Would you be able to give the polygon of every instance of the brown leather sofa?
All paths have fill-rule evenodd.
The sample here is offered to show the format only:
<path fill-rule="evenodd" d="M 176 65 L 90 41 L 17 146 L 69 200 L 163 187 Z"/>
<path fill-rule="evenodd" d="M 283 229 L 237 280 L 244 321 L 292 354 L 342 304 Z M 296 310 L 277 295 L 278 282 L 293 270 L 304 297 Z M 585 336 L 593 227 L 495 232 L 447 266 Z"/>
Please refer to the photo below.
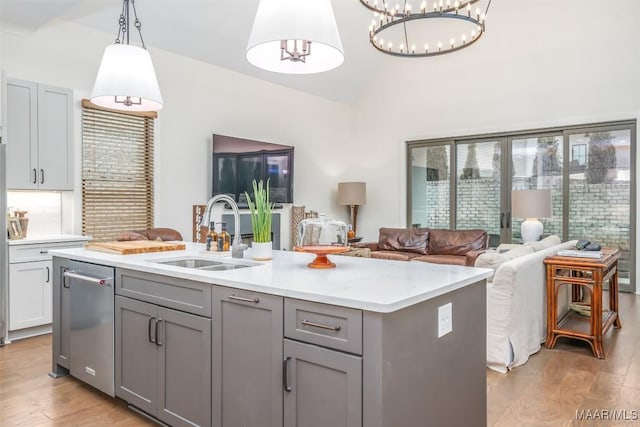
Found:
<path fill-rule="evenodd" d="M 176 230 L 169 228 L 151 228 L 144 230 L 130 230 L 121 232 L 117 235 L 116 240 L 121 241 L 148 240 L 177 241 L 182 241 L 183 239 L 182 235 Z"/>
<path fill-rule="evenodd" d="M 449 264 L 473 266 L 477 257 L 488 248 L 489 236 L 484 230 L 477 229 L 471 230 L 455 230 L 420 228 L 388 228 L 384 227 L 379 229 L 379 238 L 377 243 L 355 243 L 354 247 L 365 247 L 370 249 L 372 258 L 408 261 L 420 261 L 441 264 Z"/>

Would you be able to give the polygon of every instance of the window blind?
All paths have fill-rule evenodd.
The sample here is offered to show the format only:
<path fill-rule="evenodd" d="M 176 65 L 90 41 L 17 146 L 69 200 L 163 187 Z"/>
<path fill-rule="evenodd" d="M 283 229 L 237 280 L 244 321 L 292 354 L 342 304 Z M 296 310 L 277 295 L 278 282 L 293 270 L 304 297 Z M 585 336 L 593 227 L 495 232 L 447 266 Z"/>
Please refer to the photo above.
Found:
<path fill-rule="evenodd" d="M 107 241 L 114 240 L 120 231 L 152 228 L 154 223 L 153 208 L 153 180 L 154 166 L 153 157 L 155 113 L 123 113 L 101 108 L 83 99 L 82 127 L 82 235 L 92 236 L 93 241 Z"/>

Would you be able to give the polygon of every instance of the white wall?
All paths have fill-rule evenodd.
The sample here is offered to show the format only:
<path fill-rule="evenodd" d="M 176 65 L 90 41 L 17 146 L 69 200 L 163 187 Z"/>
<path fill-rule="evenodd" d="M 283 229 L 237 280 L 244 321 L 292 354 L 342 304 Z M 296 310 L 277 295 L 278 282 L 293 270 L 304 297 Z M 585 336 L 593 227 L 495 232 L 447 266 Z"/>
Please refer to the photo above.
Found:
<path fill-rule="evenodd" d="M 350 159 L 343 155 L 344 147 L 352 143 L 351 109 L 347 106 L 269 83 L 163 51 L 151 50 L 152 56 L 166 107 L 159 112 L 156 129 L 156 225 L 177 228 L 187 240 L 191 235 L 191 205 L 205 203 L 210 193 L 211 135 L 216 133 L 295 146 L 294 197 L 296 204 L 334 216 L 347 217 L 347 211 L 336 205 L 335 196 L 338 178 L 349 167 Z M 4 47 L 1 66 L 9 76 L 73 89 L 76 106 L 74 118 L 76 158 L 75 166 L 76 188 L 80 188 L 81 99 L 89 96 L 104 47 L 112 43 L 113 36 L 67 22 L 57 21 L 35 32 L 20 34 L 5 33 L 3 39 Z M 80 191 L 74 197 L 74 232 L 80 233 Z"/>
<path fill-rule="evenodd" d="M 473 46 L 453 54 L 421 60 L 391 57 L 385 67 L 379 70 L 375 87 L 353 107 L 356 114 L 356 143 L 353 152 L 366 157 L 366 164 L 360 164 L 352 173 L 360 173 L 367 182 L 369 199 L 360 216 L 360 228 L 367 238 L 375 238 L 379 226 L 404 226 L 406 222 L 405 141 L 450 136 L 467 135 L 636 118 L 640 117 L 640 27 L 634 22 L 640 14 L 640 1 L 618 0 L 613 8 L 600 1 L 563 1 L 544 0 L 535 2 L 493 2 L 489 13 L 486 35 Z M 501 21 L 500 32 L 492 31 L 491 21 Z"/>

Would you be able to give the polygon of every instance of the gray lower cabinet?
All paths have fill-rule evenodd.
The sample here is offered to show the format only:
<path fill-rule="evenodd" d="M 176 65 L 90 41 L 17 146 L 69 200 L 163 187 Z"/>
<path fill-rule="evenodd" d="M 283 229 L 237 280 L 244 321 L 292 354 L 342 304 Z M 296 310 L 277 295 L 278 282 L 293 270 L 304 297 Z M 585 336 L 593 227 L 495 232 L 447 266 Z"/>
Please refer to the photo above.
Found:
<path fill-rule="evenodd" d="M 65 259 L 54 257 L 53 262 L 52 274 L 53 284 L 53 340 L 52 375 L 57 376 L 65 373 L 59 367 L 69 369 L 70 341 L 70 296 L 69 287 L 66 282 L 63 273 L 70 268 L 70 261 Z"/>
<path fill-rule="evenodd" d="M 214 321 L 213 332 L 213 427 L 282 427 L 282 411 L 283 357 L 282 350 L 283 328 L 283 297 L 215 286 L 213 290 L 213 301 L 212 312 Z"/>
<path fill-rule="evenodd" d="M 285 366 L 284 380 L 285 384 L 284 403 L 284 427 L 362 427 L 362 357 L 327 349 L 317 346 L 286 339 L 284 343 Z"/>
<path fill-rule="evenodd" d="M 211 319 L 190 314 L 121 296 L 115 296 L 116 358 L 116 395 L 149 414 L 172 426 L 207 426 L 211 424 Z"/>

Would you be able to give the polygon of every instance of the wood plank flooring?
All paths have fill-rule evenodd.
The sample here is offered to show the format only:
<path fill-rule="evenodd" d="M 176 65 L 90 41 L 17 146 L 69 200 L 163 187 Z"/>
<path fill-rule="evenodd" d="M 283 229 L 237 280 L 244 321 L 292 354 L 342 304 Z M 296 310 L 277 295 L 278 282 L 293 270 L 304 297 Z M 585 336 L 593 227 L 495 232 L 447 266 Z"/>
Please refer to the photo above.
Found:
<path fill-rule="evenodd" d="M 583 410 L 597 411 L 610 410 L 627 411 L 623 414 L 629 419 L 640 412 L 640 295 L 620 294 L 622 329 L 608 332 L 604 340 L 606 359 L 601 361 L 593 357 L 589 346 L 578 341 L 560 339 L 556 349 L 552 350 L 543 349 L 524 365 L 504 375 L 487 369 L 488 401 L 488 425 L 497 427 L 528 426 L 607 426 L 640 425 L 640 420 L 628 419 L 624 421 L 576 420 L 576 412 Z M 24 426 L 33 427 L 56 426 L 150 426 L 155 425 L 127 408 L 123 401 L 111 398 L 68 376 L 55 380 L 48 376 L 51 366 L 51 335 L 47 335 L 15 342 L 0 348 L 0 427 Z M 420 427 L 428 425 L 420 422 L 413 426 L 393 426 L 398 427 Z"/>

